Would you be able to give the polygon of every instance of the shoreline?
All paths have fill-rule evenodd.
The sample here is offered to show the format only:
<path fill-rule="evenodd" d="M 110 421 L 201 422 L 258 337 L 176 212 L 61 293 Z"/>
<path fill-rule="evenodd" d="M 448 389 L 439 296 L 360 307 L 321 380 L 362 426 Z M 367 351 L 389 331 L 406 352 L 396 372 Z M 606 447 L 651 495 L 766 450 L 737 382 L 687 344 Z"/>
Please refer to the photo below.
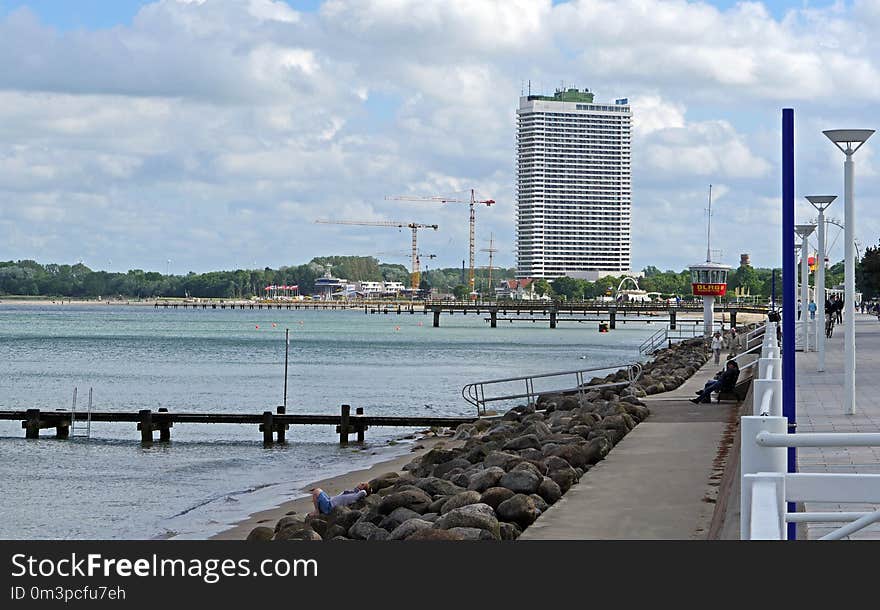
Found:
<path fill-rule="evenodd" d="M 402 468 L 411 461 L 423 455 L 437 446 L 449 447 L 459 443 L 448 437 L 429 437 L 416 440 L 410 451 L 386 460 L 379 461 L 366 468 L 351 470 L 341 474 L 311 482 L 298 489 L 291 490 L 289 499 L 275 506 L 252 513 L 224 530 L 207 538 L 209 540 L 246 540 L 250 531 L 259 526 L 271 526 L 284 517 L 292 514 L 304 515 L 313 510 L 311 498 L 308 492 L 312 487 L 320 487 L 333 494 L 344 489 L 350 489 L 362 481 L 368 481 L 391 471 L 402 472 Z"/>

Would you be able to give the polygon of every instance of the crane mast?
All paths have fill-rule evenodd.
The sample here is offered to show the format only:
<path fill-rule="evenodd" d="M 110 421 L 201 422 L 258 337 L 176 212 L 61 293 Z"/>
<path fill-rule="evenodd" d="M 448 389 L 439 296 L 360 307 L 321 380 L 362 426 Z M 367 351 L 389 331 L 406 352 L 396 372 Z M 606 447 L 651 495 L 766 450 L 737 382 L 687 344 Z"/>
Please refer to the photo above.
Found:
<path fill-rule="evenodd" d="M 385 200 L 411 201 L 419 201 L 434 202 L 443 204 L 448 203 L 469 203 L 469 291 L 472 298 L 475 296 L 475 208 L 477 204 L 482 204 L 490 206 L 496 203 L 493 199 L 477 200 L 474 188 L 470 190 L 470 199 L 464 199 L 451 198 L 440 196 L 428 196 L 424 197 L 414 196 L 387 196 Z"/>

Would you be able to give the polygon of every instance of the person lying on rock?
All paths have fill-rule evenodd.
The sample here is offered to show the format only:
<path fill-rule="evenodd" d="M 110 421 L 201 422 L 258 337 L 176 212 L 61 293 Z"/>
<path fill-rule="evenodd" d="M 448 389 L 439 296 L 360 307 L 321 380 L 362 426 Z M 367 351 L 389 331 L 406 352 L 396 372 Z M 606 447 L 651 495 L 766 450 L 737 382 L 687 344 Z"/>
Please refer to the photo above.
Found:
<path fill-rule="evenodd" d="M 703 389 L 697 391 L 698 396 L 690 401 L 694 403 L 711 403 L 711 394 L 716 391 L 721 392 L 731 392 L 733 391 L 740 372 L 738 366 L 734 360 L 728 360 L 725 369 L 716 374 L 714 378 L 706 383 Z"/>
<path fill-rule="evenodd" d="M 355 503 L 369 494 L 370 490 L 368 482 L 361 482 L 354 489 L 346 490 L 335 496 L 331 497 L 321 488 L 313 488 L 311 491 L 312 499 L 315 510 L 308 515 L 315 516 L 319 514 L 329 514 L 335 507 L 342 506 L 347 506 Z"/>

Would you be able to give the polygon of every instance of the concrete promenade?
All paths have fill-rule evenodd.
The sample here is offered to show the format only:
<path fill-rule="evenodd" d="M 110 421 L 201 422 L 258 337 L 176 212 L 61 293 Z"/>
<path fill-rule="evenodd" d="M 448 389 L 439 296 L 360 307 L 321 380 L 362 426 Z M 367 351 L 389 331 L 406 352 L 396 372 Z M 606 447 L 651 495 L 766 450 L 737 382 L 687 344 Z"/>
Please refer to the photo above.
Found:
<path fill-rule="evenodd" d="M 856 415 L 846 415 L 843 411 L 844 328 L 841 324 L 835 327 L 834 336 L 826 342 L 826 364 L 824 373 L 816 373 L 817 352 L 797 353 L 796 359 L 797 379 L 796 403 L 798 432 L 880 432 L 880 323 L 876 316 L 856 314 Z M 799 448 L 798 453 L 798 468 L 800 472 L 859 473 L 880 473 L 880 447 L 856 447 L 852 448 Z M 880 506 L 865 504 L 843 504 L 805 503 L 805 511 L 870 511 L 880 509 Z M 816 539 L 838 528 L 842 524 L 805 524 L 799 533 L 799 538 Z M 880 539 L 880 524 L 875 524 L 851 536 L 854 539 Z"/>
<path fill-rule="evenodd" d="M 522 535 L 521 540 L 574 539 L 706 539 L 712 519 L 720 480 L 737 415 L 736 403 L 731 402 L 696 405 L 688 401 L 721 366 L 711 360 L 678 389 L 644 399 L 651 410 L 651 416 L 637 426 L 600 462 L 529 528 Z"/>

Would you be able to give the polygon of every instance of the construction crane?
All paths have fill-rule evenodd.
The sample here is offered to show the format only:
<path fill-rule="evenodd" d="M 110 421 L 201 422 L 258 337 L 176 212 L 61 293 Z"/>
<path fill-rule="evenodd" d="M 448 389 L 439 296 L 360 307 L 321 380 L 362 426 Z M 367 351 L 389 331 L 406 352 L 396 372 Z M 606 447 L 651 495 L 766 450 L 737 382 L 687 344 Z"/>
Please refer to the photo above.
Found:
<path fill-rule="evenodd" d="M 483 248 L 479 251 L 484 252 L 488 252 L 489 256 L 488 275 L 488 290 L 491 296 L 493 288 L 492 279 L 493 261 L 494 255 L 498 250 L 494 246 L 494 234 L 490 234 L 489 247 L 487 248 Z"/>
<path fill-rule="evenodd" d="M 383 227 L 408 228 L 412 229 L 412 246 L 411 255 L 412 267 L 411 282 L 413 290 L 417 290 L 420 282 L 419 260 L 419 256 L 417 244 L 417 233 L 419 229 L 423 229 L 430 228 L 435 230 L 439 229 L 437 224 L 427 224 L 411 222 L 377 221 L 326 220 L 319 220 L 314 221 L 319 224 L 330 224 Z"/>
<path fill-rule="evenodd" d="M 408 201 L 422 201 L 435 202 L 443 204 L 448 203 L 468 203 L 470 210 L 469 258 L 469 286 L 471 297 L 475 298 L 475 262 L 474 258 L 475 250 L 475 206 L 480 203 L 488 207 L 496 203 L 493 199 L 477 200 L 474 189 L 470 189 L 470 199 L 460 199 L 437 196 L 420 197 L 416 196 L 392 196 L 386 197 L 386 200 Z"/>

